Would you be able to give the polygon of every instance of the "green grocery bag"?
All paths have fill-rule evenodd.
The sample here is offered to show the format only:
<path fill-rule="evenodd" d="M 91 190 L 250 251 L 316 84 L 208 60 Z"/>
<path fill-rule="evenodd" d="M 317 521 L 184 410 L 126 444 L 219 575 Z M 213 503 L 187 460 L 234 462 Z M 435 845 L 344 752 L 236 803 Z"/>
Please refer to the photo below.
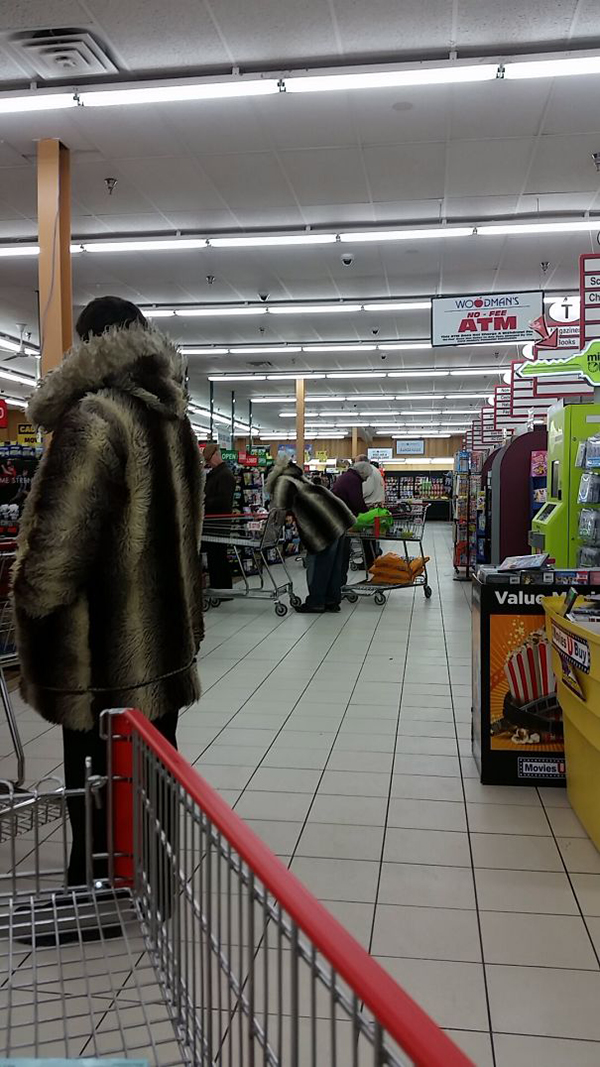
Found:
<path fill-rule="evenodd" d="M 393 522 L 393 517 L 387 508 L 376 507 L 358 515 L 355 525 L 355 529 L 360 530 L 364 530 L 372 527 L 376 518 L 380 519 L 380 529 L 383 531 L 389 529 Z"/>

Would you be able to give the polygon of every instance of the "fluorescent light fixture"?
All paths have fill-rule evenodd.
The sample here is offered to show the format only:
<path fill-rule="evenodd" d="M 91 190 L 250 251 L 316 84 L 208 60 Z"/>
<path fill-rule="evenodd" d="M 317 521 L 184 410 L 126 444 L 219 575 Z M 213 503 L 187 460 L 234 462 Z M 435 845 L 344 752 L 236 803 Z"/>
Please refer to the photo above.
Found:
<path fill-rule="evenodd" d="M 133 252 L 194 250 L 208 247 L 205 238 L 161 238 L 157 239 L 114 240 L 110 241 L 89 243 L 86 241 L 71 245 L 71 253 L 77 253 L 81 251 L 88 253 L 110 253 Z"/>
<path fill-rule="evenodd" d="M 388 401 L 393 402 L 396 398 L 394 394 L 381 393 L 376 395 L 362 394 L 354 394 L 343 397 L 339 397 L 340 401 L 344 399 L 351 402 L 361 403 L 366 402 L 376 402 L 380 403 Z"/>
<path fill-rule="evenodd" d="M 329 91 L 345 91 L 413 86 L 446 85 L 490 81 L 496 79 L 498 71 L 498 63 L 480 63 L 461 64 L 453 61 L 441 66 L 428 66 L 424 64 L 417 68 L 357 73 L 349 73 L 289 76 L 284 79 L 285 93 L 305 93 Z"/>
<path fill-rule="evenodd" d="M 507 80 L 547 78 L 582 75 L 594 75 L 600 73 L 600 57 L 596 55 L 571 58 L 563 58 L 543 59 L 528 61 L 511 61 L 504 66 L 503 77 Z"/>
<path fill-rule="evenodd" d="M 470 415 L 477 416 L 481 410 L 479 408 L 465 409 L 453 409 L 442 409 L 442 414 L 449 415 Z"/>
<path fill-rule="evenodd" d="M 356 413 L 360 416 L 371 417 L 384 416 L 388 416 L 393 417 L 402 413 L 399 411 L 393 410 L 389 411 L 385 410 L 373 410 L 371 411 L 360 411 Z"/>
<path fill-rule="evenodd" d="M 234 347 L 229 349 L 230 355 L 242 354 L 246 355 L 253 354 L 273 354 L 296 353 L 302 351 L 301 346 L 297 345 L 284 346 L 250 346 Z"/>
<path fill-rule="evenodd" d="M 218 248 L 278 247 L 276 246 L 291 247 L 301 245 L 322 245 L 336 243 L 337 238 L 335 233 L 312 233 L 306 234 L 274 235 L 209 238 L 208 242 L 211 247 Z M 291 313 L 280 309 L 278 313 Z"/>
<path fill-rule="evenodd" d="M 374 344 L 364 344 L 360 342 L 356 344 L 349 343 L 345 344 L 317 345 L 303 346 L 303 351 L 306 352 L 324 353 L 329 352 L 345 352 L 368 351 L 374 351 L 378 347 Z"/>
<path fill-rule="evenodd" d="M 297 415 L 296 411 L 292 411 L 288 412 L 283 411 L 279 413 L 279 418 L 291 418 L 296 419 Z M 305 412 L 305 418 L 319 418 L 319 413 L 314 411 Z"/>
<path fill-rule="evenodd" d="M 0 369 L 0 378 L 30 387 L 32 390 L 36 384 L 35 378 L 26 376 L 13 371 L 7 371 Z"/>
<path fill-rule="evenodd" d="M 20 398 L 13 397 L 9 397 L 3 394 L 2 393 L 2 398 L 6 403 L 9 407 L 13 407 L 22 409 L 26 409 L 28 405 L 28 401 Z"/>
<path fill-rule="evenodd" d="M 268 397 L 263 396 L 259 397 L 252 397 L 252 404 L 265 403 L 281 404 L 294 403 L 296 398 L 292 396 L 280 397 L 282 396 L 274 396 Z M 314 400 L 315 398 L 310 398 Z"/>
<path fill-rule="evenodd" d="M 308 314 L 353 313 L 362 311 L 362 305 L 358 303 L 323 303 L 325 304 L 302 305 L 303 304 L 285 305 L 271 305 L 269 309 L 271 314 Z"/>
<path fill-rule="evenodd" d="M 300 371 L 295 373 L 273 374 L 269 374 L 266 376 L 268 380 L 280 380 L 284 381 L 289 380 L 294 380 L 301 378 L 308 380 L 324 379 L 327 375 L 324 373 L 318 373 L 314 372 L 306 373 Z"/>
<path fill-rule="evenodd" d="M 229 349 L 224 347 L 196 347 L 192 346 L 190 347 L 184 346 L 182 349 L 182 355 L 223 355 L 228 354 Z"/>
<path fill-rule="evenodd" d="M 10 246 L 4 246 L 0 247 L 0 257 L 5 258 L 35 256 L 39 256 L 39 246 L 35 245 L 22 245 L 17 244 Z"/>
<path fill-rule="evenodd" d="M 208 308 L 204 308 L 186 309 L 185 312 L 177 312 L 178 317 L 213 317 L 217 316 L 226 317 L 234 317 L 263 315 L 267 313 L 267 308 L 258 306 L 250 306 L 246 307 L 225 307 L 221 309 L 212 307 Z"/>
<path fill-rule="evenodd" d="M 248 381 L 255 381 L 266 380 L 266 375 L 247 374 L 249 375 L 232 375 L 208 376 L 208 381 L 225 382 Z"/>
<path fill-rule="evenodd" d="M 478 394 L 455 392 L 457 393 L 445 394 L 445 399 L 470 400 L 484 399 L 489 395 L 486 393 L 476 393 Z"/>
<path fill-rule="evenodd" d="M 432 348 L 432 345 L 430 341 L 422 340 L 414 340 L 416 341 L 393 342 L 382 342 L 377 346 L 380 351 L 395 351 L 424 350 L 428 350 Z"/>
<path fill-rule="evenodd" d="M 86 107 L 126 106 L 159 103 L 178 102 L 260 96 L 277 94 L 280 90 L 278 79 L 232 78 L 226 82 L 211 81 L 131 88 L 85 91 L 79 94 L 80 103 Z"/>
<path fill-rule="evenodd" d="M 424 401 L 431 400 L 438 401 L 444 399 L 444 395 L 432 392 L 425 394 L 413 394 L 409 392 L 397 395 L 396 395 L 395 399 L 399 401 Z"/>
<path fill-rule="evenodd" d="M 368 378 L 372 379 L 377 378 L 383 378 L 387 376 L 386 372 L 361 372 L 346 371 L 342 372 L 327 373 L 326 377 L 329 379 L 339 379 L 358 378 L 363 379 Z"/>
<path fill-rule="evenodd" d="M 30 95 L 16 96 L 7 94 L 0 97 L 0 114 L 12 114 L 42 111 L 59 110 L 77 107 L 77 102 L 73 92 L 65 93 L 52 93 L 44 94 L 33 91 Z"/>
<path fill-rule="evenodd" d="M 504 373 L 503 372 L 505 368 L 501 366 L 496 367 L 473 368 L 454 370 L 450 371 L 451 376 L 487 376 Z"/>
<path fill-rule="evenodd" d="M 172 317 L 175 315 L 175 311 L 171 309 L 145 309 L 143 312 L 146 318 L 163 318 Z"/>
<path fill-rule="evenodd" d="M 424 369 L 422 370 L 411 370 L 391 371 L 387 373 L 390 378 L 413 377 L 425 378 L 434 377 L 444 377 L 449 375 L 449 371 L 445 370 Z"/>
<path fill-rule="evenodd" d="M 513 236 L 558 233 L 585 232 L 600 228 L 600 218 L 589 218 L 584 220 L 575 219 L 562 222 L 548 222 L 506 223 L 494 225 L 477 225 L 477 236 Z"/>
<path fill-rule="evenodd" d="M 410 240 L 414 241 L 432 239 L 462 238 L 472 236 L 474 226 L 457 226 L 441 225 L 436 227 L 408 228 L 404 229 L 352 231 L 338 234 L 341 243 L 379 242 Z"/>
<path fill-rule="evenodd" d="M 395 311 L 428 310 L 431 308 L 431 300 L 418 300 L 414 301 L 386 301 L 367 303 L 363 305 L 364 312 Z"/>

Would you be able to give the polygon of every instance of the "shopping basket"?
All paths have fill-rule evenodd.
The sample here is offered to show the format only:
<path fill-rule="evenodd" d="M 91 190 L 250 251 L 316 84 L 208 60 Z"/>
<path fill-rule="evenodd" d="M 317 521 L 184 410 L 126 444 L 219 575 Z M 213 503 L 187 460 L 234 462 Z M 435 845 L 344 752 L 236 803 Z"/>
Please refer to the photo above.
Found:
<path fill-rule="evenodd" d="M 364 569 L 368 574 L 370 568 L 376 557 L 380 542 L 395 542 L 402 545 L 404 559 L 408 565 L 412 560 L 410 545 L 414 544 L 420 557 L 424 559 L 423 540 L 428 504 L 418 501 L 406 501 L 389 510 L 389 518 L 385 523 L 376 517 L 372 526 L 348 530 L 347 537 L 356 542 L 359 549 L 358 556 L 350 554 L 350 566 L 352 570 Z M 425 598 L 430 599 L 432 595 L 426 563 L 422 567 L 412 581 L 404 584 L 393 583 L 387 584 L 376 583 L 368 577 L 364 580 L 342 586 L 342 596 L 351 603 L 355 603 L 360 597 L 373 597 L 375 605 L 384 606 L 387 601 L 386 593 L 397 590 L 422 586 Z"/>
<path fill-rule="evenodd" d="M 13 609 L 11 594 L 11 572 L 16 557 L 17 545 L 15 541 L 0 540 L 0 697 L 16 761 L 16 775 L 9 788 L 0 783 L 0 843 L 8 833 L 28 833 L 32 826 L 32 805 L 30 797 L 25 793 L 19 794 L 25 779 L 25 754 L 6 678 L 5 671 L 18 668 Z M 36 818 L 40 825 L 43 818 L 47 821 L 58 818 L 60 809 L 49 794 L 44 802 L 40 801 Z M 7 831 L 4 821 L 10 807 L 11 829 Z M 18 818 L 16 813 L 19 799 Z M 13 794 L 9 799 L 9 791 Z"/>
<path fill-rule="evenodd" d="M 15 869 L 3 877 L 0 936 L 9 939 L 0 967 L 0 1056 L 131 1056 L 158 1067 L 173 1065 L 252 1067 L 259 1064 L 274 1067 L 368 1067 L 375 1066 L 468 1067 L 470 1061 L 313 897 L 138 711 L 104 713 L 103 723 L 108 739 L 107 775 L 102 779 L 89 773 L 83 790 L 62 793 L 63 815 L 58 828 L 44 840 L 35 823 L 30 855 L 20 861 L 13 841 L 11 859 Z M 66 804 L 84 804 L 87 842 L 87 886 L 62 890 L 67 853 Z M 91 826 L 99 803 L 106 807 L 109 846 L 103 856 L 92 853 Z M 90 924 L 100 930 L 99 940 L 88 940 Z M 99 878 L 97 864 L 107 863 L 106 875 Z"/>

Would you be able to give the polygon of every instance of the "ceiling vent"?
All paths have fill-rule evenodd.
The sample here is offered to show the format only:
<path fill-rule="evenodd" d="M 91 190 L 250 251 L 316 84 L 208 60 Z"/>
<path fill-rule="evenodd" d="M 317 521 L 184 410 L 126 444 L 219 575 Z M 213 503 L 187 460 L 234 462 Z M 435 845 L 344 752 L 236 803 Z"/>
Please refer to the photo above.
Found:
<path fill-rule="evenodd" d="M 9 35 L 4 41 L 19 64 L 27 70 L 29 75 L 44 80 L 96 77 L 108 74 L 118 73 L 118 69 L 101 42 L 88 30 L 73 28 L 30 30 Z"/>
<path fill-rule="evenodd" d="M 274 364 L 272 362 L 265 360 L 258 360 L 256 361 L 248 361 L 247 366 L 255 369 L 262 368 L 273 368 Z"/>

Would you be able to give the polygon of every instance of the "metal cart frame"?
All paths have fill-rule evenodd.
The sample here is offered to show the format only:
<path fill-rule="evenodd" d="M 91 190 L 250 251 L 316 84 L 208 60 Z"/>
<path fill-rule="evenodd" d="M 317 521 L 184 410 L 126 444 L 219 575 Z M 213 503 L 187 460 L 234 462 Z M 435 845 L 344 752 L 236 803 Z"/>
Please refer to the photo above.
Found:
<path fill-rule="evenodd" d="M 469 1060 L 271 852 L 138 711 L 106 712 L 103 717 L 109 747 L 106 777 L 87 776 L 84 790 L 62 791 L 63 815 L 57 833 L 44 840 L 34 824 L 31 855 L 20 862 L 12 839 L 12 872 L 0 877 L 0 936 L 8 940 L 8 950 L 0 958 L 0 1056 L 138 1056 L 156 1067 L 257 1067 L 258 1063 L 272 1067 L 409 1067 L 472 1067 Z M 63 890 L 67 848 L 66 804 L 84 803 L 87 831 L 87 885 Z M 91 831 L 94 809 L 101 804 L 107 815 L 108 851 L 101 856 L 92 852 Z M 94 865 L 104 858 L 109 876 L 99 880 Z M 46 846 L 53 847 L 53 862 L 47 867 Z"/>
<path fill-rule="evenodd" d="M 25 753 L 5 674 L 5 669 L 18 668 L 19 663 L 16 645 L 13 606 L 10 594 L 11 572 L 16 557 L 17 547 L 16 540 L 0 541 L 0 700 L 3 708 L 16 761 L 16 776 L 9 785 L 0 781 L 0 843 L 9 832 L 3 824 L 10 811 L 13 833 L 26 834 L 32 830 L 32 806 L 30 797 L 23 789 L 26 771 Z M 59 817 L 59 806 L 53 802 L 51 794 L 48 794 L 45 804 L 45 823 Z M 42 814 L 41 805 L 36 817 L 41 820 Z M 14 821 L 17 810 L 19 819 Z"/>
<path fill-rule="evenodd" d="M 208 586 L 203 591 L 203 610 L 218 606 L 223 599 L 254 599 L 274 601 L 276 614 L 282 617 L 287 614 L 287 606 L 281 600 L 281 596 L 289 596 L 291 607 L 299 607 L 302 601 L 294 592 L 292 579 L 279 545 L 286 516 L 285 509 L 272 509 L 267 514 L 231 514 L 205 517 L 202 533 L 202 542 L 222 544 L 232 548 L 243 580 L 243 588 L 220 590 Z M 249 550 L 256 566 L 260 584 L 256 586 L 251 586 L 244 569 L 241 553 L 242 549 Z M 266 555 L 268 550 L 274 551 L 283 567 L 286 581 L 278 585 Z M 268 580 L 266 585 L 265 574 Z"/>
<path fill-rule="evenodd" d="M 346 536 L 360 542 L 362 553 L 362 565 L 367 573 L 370 565 L 367 560 L 365 544 L 369 542 L 373 544 L 381 542 L 400 542 L 403 546 L 403 553 L 406 563 L 410 563 L 409 544 L 418 544 L 420 556 L 424 558 L 423 533 L 429 503 L 413 501 L 409 503 L 399 505 L 396 509 L 390 509 L 391 523 L 385 524 L 383 520 L 375 519 L 373 527 L 366 530 L 350 530 Z M 432 597 L 426 563 L 420 574 L 416 576 L 412 582 L 404 584 L 375 584 L 368 578 L 362 581 L 348 584 L 342 587 L 342 595 L 349 603 L 356 603 L 359 597 L 373 597 L 375 604 L 383 607 L 387 601 L 386 593 L 398 590 L 422 587 L 426 600 Z M 358 569 L 361 565 L 351 558 L 350 565 L 352 569 Z"/>

